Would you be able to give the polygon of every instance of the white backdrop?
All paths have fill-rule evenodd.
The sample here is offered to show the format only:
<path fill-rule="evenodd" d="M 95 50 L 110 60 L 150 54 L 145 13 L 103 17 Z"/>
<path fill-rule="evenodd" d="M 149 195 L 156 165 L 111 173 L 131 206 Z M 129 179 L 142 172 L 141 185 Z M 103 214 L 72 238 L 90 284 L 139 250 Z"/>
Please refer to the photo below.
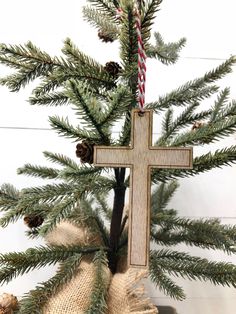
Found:
<path fill-rule="evenodd" d="M 154 28 L 161 33 L 166 41 L 178 40 L 181 36 L 187 37 L 188 41 L 187 46 L 182 51 L 180 60 L 176 65 L 167 67 L 155 61 L 148 61 L 147 88 L 147 101 L 155 100 L 157 96 L 165 93 L 185 82 L 201 75 L 220 64 L 223 60 L 236 53 L 235 34 L 235 13 L 236 5 L 234 0 L 227 0 L 223 2 L 218 0 L 163 0 L 162 9 L 158 14 Z M 59 54 L 62 46 L 62 40 L 69 36 L 82 50 L 102 63 L 113 60 L 118 61 L 119 55 L 117 43 L 111 44 L 105 44 L 98 40 L 96 31 L 82 21 L 81 8 L 87 1 L 77 0 L 43 0 L 39 1 L 25 0 L 8 0 L 1 3 L 0 20 L 0 42 L 15 44 L 31 41 L 53 55 Z M 71 111 L 67 108 L 47 108 L 30 106 L 26 101 L 30 93 L 31 88 L 27 88 L 17 94 L 11 93 L 3 86 L 0 90 L 0 127 L 1 147 L 0 184 L 9 182 L 20 188 L 28 186 L 44 184 L 44 181 L 16 175 L 16 169 L 26 163 L 46 165 L 41 152 L 47 150 L 55 152 L 61 152 L 74 158 L 75 144 L 70 141 L 58 137 L 53 131 L 41 130 L 25 130 L 20 127 L 48 128 L 48 115 L 67 115 L 73 120 Z M 192 179 L 181 179 L 181 186 L 172 201 L 171 206 L 179 211 L 181 215 L 191 217 L 220 217 L 223 223 L 236 224 L 235 193 L 236 166 L 215 170 Z M 206 314 L 231 314 L 236 306 L 236 291 L 232 288 L 215 287 L 209 284 L 186 281 L 178 278 L 178 283 L 186 289 L 187 299 L 182 302 L 176 302 L 167 298 L 148 283 L 148 290 L 149 294 L 157 304 L 169 304 L 175 306 L 180 314 L 196 314 L 200 312 Z M 26 240 L 24 233 L 26 229 L 21 221 L 16 224 L 0 231 L 1 242 L 0 252 L 15 250 L 23 250 L 39 242 Z M 21 295 L 34 286 L 35 283 L 47 279 L 52 273 L 52 268 L 33 272 L 14 281 L 9 285 L 0 288 L 0 294 L 5 291 Z M 210 259 L 230 261 L 236 263 L 235 255 L 229 257 L 219 252 L 206 251 L 180 246 L 179 250 L 189 251 L 193 254 L 199 254 Z M 231 96 L 236 98 L 236 66 L 234 72 L 220 83 L 222 87 L 231 86 Z M 230 145 L 235 145 L 235 135 L 210 148 L 213 149 Z M 0 66 L 0 77 L 9 72 L 6 68 Z M 154 126 L 155 137 L 160 129 L 157 119 Z M 208 151 L 209 147 L 194 150 L 195 156 L 200 151 Z M 12 129 L 7 127 L 19 127 L 18 129 Z"/>

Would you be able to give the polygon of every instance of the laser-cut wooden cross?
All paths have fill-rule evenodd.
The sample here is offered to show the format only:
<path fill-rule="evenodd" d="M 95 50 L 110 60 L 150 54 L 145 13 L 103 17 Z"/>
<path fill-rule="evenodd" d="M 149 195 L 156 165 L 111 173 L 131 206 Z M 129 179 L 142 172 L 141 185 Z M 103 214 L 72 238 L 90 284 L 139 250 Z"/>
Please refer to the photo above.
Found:
<path fill-rule="evenodd" d="M 188 169 L 192 168 L 192 148 L 162 147 L 152 146 L 152 119 L 153 114 L 152 110 L 145 110 L 143 115 L 140 115 L 140 110 L 136 109 L 132 111 L 131 132 L 131 142 L 129 147 L 99 146 L 94 147 L 94 166 L 117 167 L 130 167 L 130 185 L 129 228 L 128 261 L 129 267 L 133 267 L 148 268 L 149 264 L 150 223 L 150 210 L 151 188 L 151 168 L 175 168 Z"/>

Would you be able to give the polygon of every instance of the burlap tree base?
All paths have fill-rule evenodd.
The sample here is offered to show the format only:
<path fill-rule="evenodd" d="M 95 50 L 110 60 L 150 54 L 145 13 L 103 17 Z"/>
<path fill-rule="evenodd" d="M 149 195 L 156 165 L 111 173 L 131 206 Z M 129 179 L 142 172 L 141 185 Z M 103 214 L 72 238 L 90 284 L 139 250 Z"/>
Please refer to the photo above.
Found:
<path fill-rule="evenodd" d="M 141 284 L 141 280 L 145 277 L 145 273 L 133 269 L 127 270 L 125 268 L 125 258 L 123 263 L 121 260 L 120 267 L 121 271 L 112 276 L 107 266 L 106 273 L 107 278 L 110 282 L 107 301 L 107 314 L 157 314 L 158 312 L 156 308 L 148 298 L 144 298 L 144 288 Z M 69 283 L 63 286 L 61 290 L 54 296 L 49 301 L 43 309 L 43 314 L 83 314 L 88 307 L 94 279 L 95 267 L 90 257 L 82 260 L 77 273 Z M 47 244 L 67 245 L 72 244 L 85 245 L 92 242 L 96 245 L 101 244 L 101 240 L 97 237 L 95 237 L 85 228 L 80 228 L 67 222 L 62 222 L 57 228 L 46 237 Z"/>

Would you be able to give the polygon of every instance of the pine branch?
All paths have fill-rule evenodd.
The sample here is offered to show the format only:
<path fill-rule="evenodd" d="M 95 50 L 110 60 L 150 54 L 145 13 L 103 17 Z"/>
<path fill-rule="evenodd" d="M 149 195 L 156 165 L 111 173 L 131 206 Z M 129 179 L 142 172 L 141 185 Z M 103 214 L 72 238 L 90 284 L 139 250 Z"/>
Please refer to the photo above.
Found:
<path fill-rule="evenodd" d="M 162 183 L 153 191 L 151 201 L 151 205 L 152 213 L 157 213 L 165 208 L 170 200 L 177 189 L 179 185 L 177 182 L 178 181 L 172 181 L 168 184 Z"/>
<path fill-rule="evenodd" d="M 30 66 L 25 64 L 25 63 L 20 62 L 11 57 L 6 57 L 2 54 L 1 56 L 2 51 L 1 50 L 1 44 L 0 46 L 0 63 L 9 67 L 10 68 L 17 69 L 15 70 L 25 69 L 29 69 L 30 67 Z"/>
<path fill-rule="evenodd" d="M 121 51 L 120 55 L 123 63 L 123 67 L 124 71 L 122 72 L 122 76 L 129 80 L 132 93 L 134 88 L 136 94 L 137 78 L 137 60 L 138 62 L 137 53 L 137 36 L 135 26 L 135 17 L 133 13 L 133 2 L 129 0 L 123 3 L 122 11 L 123 9 L 122 18 L 122 22 L 120 36 L 120 51 Z"/>
<path fill-rule="evenodd" d="M 107 297 L 109 283 L 110 281 L 109 277 L 107 264 L 106 257 L 103 251 L 98 251 L 100 252 L 97 252 L 94 258 L 95 272 L 95 276 L 92 291 L 90 298 L 90 304 L 88 308 L 85 312 L 85 314 L 92 314 L 96 313 L 101 314 L 105 314 L 107 311 L 106 297 Z"/>
<path fill-rule="evenodd" d="M 45 179 L 54 179 L 58 178 L 59 174 L 60 174 L 60 170 L 52 168 L 37 166 L 29 164 L 26 164 L 22 167 L 17 169 L 17 174 L 22 174 L 30 176 L 37 177 Z"/>
<path fill-rule="evenodd" d="M 222 121 L 216 122 L 213 124 L 207 124 L 201 127 L 200 129 L 188 132 L 185 132 L 176 136 L 170 144 L 172 146 L 182 146 L 189 145 L 204 144 L 208 144 L 227 136 L 231 134 L 236 130 L 236 115 L 227 118 Z"/>
<path fill-rule="evenodd" d="M 82 165 L 81 166 L 76 169 L 76 170 L 69 167 L 62 170 L 60 173 L 59 177 L 64 180 L 74 182 L 78 182 L 79 179 L 84 178 L 94 179 L 99 176 L 103 169 L 99 167 L 100 168 L 89 167 Z"/>
<path fill-rule="evenodd" d="M 166 294 L 173 298 L 177 300 L 182 300 L 186 297 L 184 293 L 183 289 L 174 283 L 175 282 L 165 274 L 163 270 L 157 262 L 155 257 L 156 256 L 151 253 L 150 262 L 150 266 L 149 275 L 152 282 L 162 291 Z"/>
<path fill-rule="evenodd" d="M 224 88 L 226 89 L 222 90 L 217 99 L 212 109 L 212 114 L 210 118 L 209 123 L 219 122 L 223 120 L 225 118 L 236 115 L 236 101 L 234 100 L 228 104 L 226 105 L 230 93 L 230 89 L 228 88 Z"/>
<path fill-rule="evenodd" d="M 83 54 L 81 55 L 84 56 L 84 60 L 81 60 L 73 63 L 69 61 L 70 62 L 66 62 L 63 58 L 58 67 L 56 67 L 54 71 L 46 76 L 42 81 L 40 85 L 33 90 L 33 94 L 37 97 L 42 96 L 51 92 L 60 87 L 64 87 L 66 83 L 70 80 L 76 80 L 87 84 L 90 89 L 93 90 L 105 89 L 109 90 L 117 86 L 114 77 L 109 75 L 104 69 L 103 67 L 99 65 L 97 67 L 95 62 Z"/>
<path fill-rule="evenodd" d="M 48 184 L 43 186 L 37 187 L 27 188 L 23 189 L 23 195 L 22 193 L 23 200 L 27 201 L 27 200 L 31 201 L 31 200 L 35 203 L 39 202 L 40 201 L 45 202 L 49 202 L 62 201 L 65 197 L 73 195 L 74 193 L 78 196 L 83 189 L 78 185 L 73 185 L 62 183 L 58 184 Z"/>
<path fill-rule="evenodd" d="M 94 129 L 94 132 L 97 132 L 100 137 L 100 142 L 104 144 L 105 145 L 109 145 L 109 139 L 108 134 L 104 132 L 99 121 L 101 117 L 100 108 L 95 106 L 94 105 L 92 94 L 86 91 L 86 86 L 81 84 L 76 84 L 76 82 L 71 80 L 68 84 L 68 88 L 67 88 L 66 92 L 68 96 L 72 102 L 76 107 L 77 114 L 78 114 L 80 118 L 82 116 L 84 122 L 87 122 L 87 124 L 90 129 Z"/>
<path fill-rule="evenodd" d="M 27 85 L 30 82 L 41 76 L 43 76 L 50 72 L 52 68 L 52 65 L 48 64 L 36 64 L 38 65 L 33 65 L 27 68 L 19 69 L 18 73 L 10 75 L 4 78 L 0 79 L 0 84 L 3 85 L 7 86 L 10 90 L 12 92 L 16 92 Z"/>
<path fill-rule="evenodd" d="M 0 189 L 0 210 L 3 211 L 7 211 L 12 208 L 16 208 L 15 207 L 19 201 L 20 193 L 13 185 L 9 184 L 3 184 Z"/>
<path fill-rule="evenodd" d="M 47 281 L 42 283 L 37 286 L 35 290 L 31 290 L 30 292 L 26 294 L 20 302 L 20 307 L 19 314 L 37 314 L 41 313 L 42 308 L 52 296 L 56 293 L 67 283 L 68 283 L 79 270 L 79 266 L 81 261 L 81 254 L 75 254 L 74 256 L 70 257 L 67 261 L 60 265 L 59 269 L 56 275 Z"/>
<path fill-rule="evenodd" d="M 50 184 L 40 187 L 27 188 L 22 190 L 21 197 L 16 207 L 8 211 L 0 220 L 0 226 L 5 227 L 10 223 L 14 222 L 26 214 L 41 214 L 44 208 L 45 204 L 48 205 L 54 206 L 56 201 L 56 203 L 61 202 L 68 197 L 73 197 L 77 198 L 83 194 L 88 187 L 85 187 L 78 184 L 74 185 L 62 183 L 58 184 Z"/>
<path fill-rule="evenodd" d="M 73 197 L 77 199 L 82 198 L 87 194 L 108 193 L 114 188 L 115 182 L 107 177 L 100 176 L 93 178 L 87 178 L 81 179 L 80 183 L 68 184 L 63 183 L 57 184 L 47 185 L 40 187 L 36 187 L 25 189 L 23 189 L 22 193 L 21 198 L 18 203 L 14 208 L 9 210 L 0 220 L 0 226 L 5 227 L 10 223 L 17 221 L 18 219 L 26 214 L 42 214 L 44 206 L 50 205 L 49 208 L 52 209 L 52 206 L 55 206 L 55 203 L 59 203 L 68 198 Z"/>
<path fill-rule="evenodd" d="M 218 150 L 213 153 L 210 152 L 199 157 L 194 158 L 193 163 L 193 169 L 157 169 L 153 170 L 152 175 L 153 173 L 152 179 L 154 183 L 162 182 L 166 182 L 167 180 L 180 178 L 193 176 L 210 170 L 216 168 L 221 168 L 224 166 L 228 166 L 234 164 L 236 161 L 236 146 L 231 146 L 231 147 Z"/>
<path fill-rule="evenodd" d="M 131 92 L 127 86 L 118 86 L 114 91 L 108 94 L 107 101 L 107 106 L 103 112 L 101 113 L 101 117 L 99 123 L 102 127 L 104 129 L 112 127 L 117 121 L 123 118 L 124 118 L 125 114 L 131 109 L 132 97 L 132 96 Z"/>
<path fill-rule="evenodd" d="M 182 242 L 186 244 L 191 246 L 195 246 L 207 249 L 217 249 L 222 250 L 228 254 L 236 253 L 235 245 L 234 245 L 236 238 L 236 230 L 235 226 L 222 225 L 218 219 L 194 219 L 180 218 L 175 215 L 166 213 L 164 210 L 163 212 L 159 212 L 152 216 L 152 223 L 160 227 L 159 231 L 152 231 L 152 237 L 154 241 L 160 244 L 169 246 L 172 245 L 176 245 Z"/>
<path fill-rule="evenodd" d="M 108 73 L 104 72 L 102 65 L 90 57 L 89 57 L 80 51 L 73 43 L 70 38 L 66 38 L 64 42 L 64 46 L 62 50 L 62 52 L 66 55 L 68 63 L 74 65 L 78 67 L 79 66 L 81 67 L 80 71 L 86 75 L 91 72 L 91 73 L 95 72 L 98 76 L 102 73 L 107 76 L 108 79 L 109 77 Z"/>
<path fill-rule="evenodd" d="M 131 132 L 131 115 L 130 111 L 126 113 L 125 121 L 123 126 L 122 129 L 121 133 L 120 133 L 118 141 L 117 140 L 117 145 L 122 146 L 128 146 L 130 142 Z"/>
<path fill-rule="evenodd" d="M 29 103 L 32 105 L 39 105 L 54 106 L 58 106 L 67 105 L 69 101 L 68 97 L 66 96 L 64 92 L 52 92 L 52 93 L 36 96 L 38 97 L 33 96 L 29 98 Z"/>
<path fill-rule="evenodd" d="M 185 38 L 181 38 L 178 42 L 165 44 L 160 34 L 161 33 L 155 32 L 154 34 L 156 42 L 156 46 L 149 45 L 148 49 L 147 50 L 147 56 L 151 58 L 156 58 L 164 64 L 167 65 L 176 63 L 178 59 L 179 55 L 179 51 L 184 47 L 186 43 L 186 39 Z"/>
<path fill-rule="evenodd" d="M 196 121 L 205 119 L 211 115 L 212 114 L 212 110 L 211 109 L 197 113 L 194 113 L 194 111 L 199 105 L 199 103 L 192 103 L 169 125 L 168 130 L 162 132 L 162 136 L 160 137 L 156 143 L 157 146 L 168 146 L 168 145 L 172 137 L 177 134 L 178 131 L 182 128 L 183 128 Z"/>
<path fill-rule="evenodd" d="M 104 89 L 104 86 L 108 90 L 112 89 L 112 88 L 116 87 L 116 79 L 105 70 L 103 66 L 93 59 L 89 57 L 83 53 L 73 44 L 69 38 L 67 38 L 64 43 L 64 47 L 63 47 L 62 51 L 66 56 L 70 67 L 65 67 L 64 69 L 58 70 L 55 74 L 55 78 L 60 80 L 61 77 L 62 81 L 65 76 L 67 82 L 70 75 L 70 80 L 75 79 L 73 80 L 79 81 L 86 84 L 88 89 L 95 90 L 100 89 Z"/>
<path fill-rule="evenodd" d="M 236 100 L 232 100 L 227 106 L 225 106 L 221 112 L 218 116 L 218 118 L 217 116 L 218 121 L 223 120 L 223 119 L 228 117 L 235 116 L 236 114 Z"/>
<path fill-rule="evenodd" d="M 117 7 L 118 3 L 117 1 L 101 0 L 88 0 L 88 2 L 89 2 L 99 10 L 103 11 L 104 13 L 109 14 L 111 18 L 114 18 L 116 12 L 115 11 L 115 7 Z"/>
<path fill-rule="evenodd" d="M 15 272 L 22 274 L 29 272 L 36 268 L 41 268 L 47 265 L 54 265 L 59 262 L 63 262 L 74 255 L 79 254 L 90 254 L 99 250 L 99 247 L 81 246 L 77 246 L 52 245 L 48 246 L 41 246 L 34 248 L 27 249 L 25 252 L 13 252 L 0 255 L 0 265 L 5 265 L 8 267 L 12 267 L 16 269 Z"/>
<path fill-rule="evenodd" d="M 55 116 L 49 118 L 50 123 L 51 127 L 57 131 L 57 133 L 68 138 L 74 138 L 79 141 L 80 140 L 84 140 L 84 139 L 92 141 L 93 143 L 97 143 L 99 144 L 101 140 L 100 136 L 96 133 L 90 130 L 90 131 L 85 130 L 78 127 L 76 128 L 71 125 L 68 120 L 68 118 L 61 118 L 57 116 Z"/>
<path fill-rule="evenodd" d="M 194 89 L 188 88 L 191 86 L 187 84 L 183 86 L 182 86 L 166 95 L 159 97 L 158 101 L 146 104 L 147 109 L 153 109 L 155 113 L 158 113 L 172 106 L 185 106 L 208 98 L 218 91 L 219 88 L 216 86 L 212 86 L 201 88 Z"/>
<path fill-rule="evenodd" d="M 168 134 L 170 130 L 171 126 L 173 122 L 173 110 L 174 109 L 170 108 L 166 111 L 165 117 L 163 118 L 162 125 L 162 133 L 166 133 Z"/>
<path fill-rule="evenodd" d="M 104 194 L 94 194 L 95 198 L 96 202 L 97 200 L 98 205 L 97 210 L 100 211 L 104 216 L 105 214 L 105 218 L 109 221 L 111 220 L 112 212 L 112 210 L 108 205 L 106 201 L 106 198 Z"/>
<path fill-rule="evenodd" d="M 203 259 L 199 257 L 195 257 L 191 256 L 184 252 L 172 251 L 163 249 L 158 251 L 152 251 L 151 256 L 152 263 L 158 265 L 164 271 L 171 275 L 178 276 L 192 280 L 210 281 L 212 283 L 216 285 L 231 286 L 236 287 L 236 266 L 230 263 L 220 262 L 214 262 Z"/>
<path fill-rule="evenodd" d="M 236 57 L 234 56 L 232 56 L 215 69 L 205 74 L 202 78 L 195 80 L 195 88 L 199 88 L 201 86 L 206 84 L 213 83 L 217 80 L 221 79 L 226 75 L 232 72 L 232 67 L 236 62 Z"/>
<path fill-rule="evenodd" d="M 39 230 L 39 234 L 43 237 L 54 229 L 58 223 L 59 224 L 62 220 L 66 220 L 73 211 L 74 207 L 77 206 L 78 201 L 77 197 L 69 197 L 52 207 L 51 211 L 49 212 L 43 225 Z"/>
<path fill-rule="evenodd" d="M 44 151 L 43 153 L 46 158 L 50 161 L 54 163 L 58 163 L 59 165 L 64 166 L 70 168 L 74 170 L 78 170 L 80 167 L 77 163 L 70 158 L 62 154 L 49 152 L 48 151 Z"/>
<path fill-rule="evenodd" d="M 193 101 L 199 101 L 204 99 L 210 96 L 219 89 L 215 86 L 206 86 L 209 84 L 213 83 L 218 80 L 222 78 L 227 74 L 232 73 L 232 67 L 236 62 L 236 57 L 231 57 L 214 70 L 207 73 L 202 77 L 188 82 L 176 90 L 173 91 L 169 94 L 163 97 L 160 97 L 158 101 L 152 103 L 146 104 L 146 107 L 152 109 L 156 112 L 160 111 L 166 108 L 168 108 L 172 105 L 178 106 L 182 106 Z"/>
<path fill-rule="evenodd" d="M 58 64 L 54 61 L 57 59 L 52 59 L 46 52 L 39 50 L 41 49 L 37 47 L 30 41 L 28 41 L 24 46 L 20 45 L 9 45 L 1 44 L 0 47 L 0 54 L 7 58 L 12 58 L 27 65 L 31 62 L 44 63 L 56 65 Z"/>
<path fill-rule="evenodd" d="M 40 187 L 35 187 L 21 190 L 21 197 L 18 202 L 16 206 L 9 210 L 0 220 L 0 225 L 5 228 L 9 223 L 13 223 L 17 221 L 21 217 L 27 214 L 41 214 L 45 210 L 45 206 L 49 205 L 54 206 L 56 202 L 60 202 L 69 197 L 73 196 L 78 198 L 79 196 L 83 194 L 88 187 L 84 187 L 77 184 L 72 186 L 71 184 L 59 183 L 61 184 L 55 184 L 47 185 Z M 48 209 L 52 209 L 52 207 L 48 207 Z"/>
<path fill-rule="evenodd" d="M 109 247 L 109 234 L 107 229 L 103 221 L 102 217 L 100 217 L 99 212 L 98 210 L 94 210 L 91 203 L 88 199 L 83 199 L 85 200 L 80 200 L 80 211 L 77 211 L 77 217 L 74 217 L 75 221 L 79 223 L 80 223 L 81 220 L 89 229 L 92 234 L 96 235 L 100 235 L 103 242 L 106 247 Z"/>
<path fill-rule="evenodd" d="M 195 246 L 204 249 L 221 250 L 229 254 L 236 253 L 234 246 L 234 242 L 223 238 L 227 238 L 218 233 L 218 239 L 213 239 L 206 234 L 197 234 L 194 232 L 180 231 L 168 232 L 165 230 L 159 230 L 151 235 L 153 241 L 154 241 L 160 245 L 168 246 L 179 245 L 180 243 L 184 243 L 188 246 Z"/>
<path fill-rule="evenodd" d="M 94 9 L 90 7 L 86 6 L 87 7 L 83 7 L 83 15 L 85 19 L 86 20 L 93 26 L 97 28 L 101 31 L 109 36 L 113 41 L 117 39 L 118 39 L 119 31 L 119 27 L 115 24 L 117 24 L 114 19 L 110 18 L 111 17 L 101 11 Z"/>
<path fill-rule="evenodd" d="M 163 0 L 148 0 L 150 1 L 146 1 L 144 8 L 140 10 L 144 12 L 143 13 L 141 19 L 142 33 L 142 37 L 144 44 L 147 44 L 147 42 L 150 38 L 151 34 L 151 28 L 154 22 L 155 14 L 158 10 L 159 12 L 159 7 L 162 1 Z"/>
<path fill-rule="evenodd" d="M 18 72 L 0 80 L 0 83 L 7 86 L 11 91 L 19 91 L 20 88 L 25 86 L 31 81 L 38 77 L 47 75 L 48 73 L 52 71 L 55 66 L 59 66 L 57 58 L 52 59 L 47 53 L 43 52 L 29 41 L 25 46 L 20 45 L 11 46 L 13 45 L 0 45 L 0 61 L 9 66 L 16 68 Z"/>
<path fill-rule="evenodd" d="M 95 247 L 90 247 L 68 246 L 40 246 L 42 247 L 28 249 L 24 252 L 13 253 L 9 253 L 0 256 L 0 261 L 1 265 L 5 265 L 0 269 L 0 280 L 1 284 L 8 283 L 13 279 L 18 276 L 23 275 L 37 268 L 41 268 L 47 265 L 54 265 L 59 262 L 64 262 L 70 258 L 77 255 L 86 254 L 90 254 L 99 250 L 101 248 Z"/>

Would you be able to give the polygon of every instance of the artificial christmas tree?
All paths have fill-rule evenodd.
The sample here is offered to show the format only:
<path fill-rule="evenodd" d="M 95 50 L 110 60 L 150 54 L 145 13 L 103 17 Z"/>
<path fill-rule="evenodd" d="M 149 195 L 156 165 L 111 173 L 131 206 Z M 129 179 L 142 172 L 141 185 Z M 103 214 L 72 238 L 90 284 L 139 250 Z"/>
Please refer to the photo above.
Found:
<path fill-rule="evenodd" d="M 107 309 L 112 313 L 146 313 L 155 313 L 155 309 L 147 302 L 142 303 L 137 291 L 131 287 L 143 274 L 133 278 L 125 265 L 128 237 L 127 233 L 128 217 L 124 210 L 125 194 L 129 187 L 129 174 L 125 168 L 118 167 L 110 170 L 94 167 L 91 158 L 94 145 L 113 146 L 128 146 L 130 142 L 131 120 L 131 110 L 137 106 L 138 67 L 138 43 L 136 25 L 136 1 L 130 0 L 117 1 L 99 0 L 89 0 L 93 6 L 84 8 L 85 18 L 108 36 L 120 41 L 121 70 L 114 62 L 112 67 L 104 66 L 82 53 L 69 39 L 65 40 L 63 50 L 64 58 L 51 57 L 30 42 L 23 46 L 0 45 L 0 62 L 17 70 L 15 73 L 0 81 L 12 91 L 17 91 L 36 78 L 41 78 L 41 83 L 34 90 L 29 103 L 43 105 L 56 105 L 71 104 L 80 118 L 85 123 L 85 127 L 73 126 L 66 118 L 50 117 L 51 125 L 59 134 L 77 140 L 77 155 L 83 163 L 76 162 L 60 153 L 43 152 L 47 159 L 63 167 L 58 169 L 27 164 L 19 170 L 20 174 L 30 175 L 60 181 L 40 187 L 29 188 L 19 191 L 8 184 L 2 186 L 0 194 L 0 205 L 4 214 L 0 222 L 4 228 L 10 223 L 25 217 L 42 217 L 43 224 L 35 226 L 27 233 L 32 237 L 42 236 L 47 240 L 48 246 L 30 249 L 21 253 L 10 253 L 1 256 L 0 282 L 9 282 L 12 278 L 48 264 L 60 263 L 57 274 L 50 280 L 38 286 L 20 301 L 19 313 L 68 313 L 69 304 L 63 303 L 59 311 L 60 295 L 65 295 L 64 300 L 69 300 L 69 295 L 75 292 L 67 287 L 76 286 L 77 307 L 73 308 L 74 313 L 106 313 Z M 235 253 L 236 227 L 223 225 L 216 219 L 194 220 L 178 217 L 176 211 L 168 208 L 168 202 L 178 186 L 176 179 L 193 176 L 224 165 L 230 165 L 236 161 L 236 147 L 232 146 L 193 158 L 193 169 L 155 169 L 152 173 L 153 191 L 151 205 L 151 240 L 159 246 L 150 252 L 150 279 L 165 293 L 179 300 L 184 299 L 184 293 L 181 287 L 177 286 L 169 275 L 175 275 L 194 279 L 209 280 L 215 284 L 236 286 L 236 267 L 229 263 L 218 263 L 166 248 L 180 243 L 203 248 L 219 249 L 227 253 Z M 214 82 L 231 72 L 231 67 L 236 61 L 235 57 L 231 57 L 217 68 L 200 78 L 187 83 L 152 103 L 148 103 L 145 108 L 153 110 L 157 114 L 164 112 L 162 134 L 154 145 L 170 148 L 209 144 L 229 135 L 236 130 L 236 103 L 228 101 L 229 89 L 221 91 L 214 105 L 206 110 L 199 111 L 200 102 L 219 91 Z M 160 6 L 161 0 L 152 0 L 146 2 L 138 1 L 141 18 L 141 32 L 143 43 L 147 57 L 156 58 L 164 64 L 171 64 L 177 60 L 179 51 L 185 43 L 184 38 L 176 43 L 165 44 L 160 35 L 155 33 L 155 46 L 150 43 L 150 32 L 154 17 Z M 55 240 L 53 233 L 64 226 L 60 224 L 73 224 L 59 234 L 74 241 Z M 113 138 L 112 127 L 118 120 L 122 125 L 122 129 L 117 140 Z M 115 301 L 114 292 L 117 285 L 122 285 L 123 298 Z M 107 203 L 107 196 L 112 190 L 114 194 L 113 209 Z M 183 111 L 176 117 L 172 116 L 174 107 L 184 107 Z M 85 282 L 89 277 L 88 284 L 79 291 L 76 280 Z M 114 304 L 127 304 L 125 310 Z M 59 300 L 56 305 L 52 305 L 54 298 Z M 139 308 L 131 307 L 138 302 Z M 196 127 L 198 120 L 202 125 Z"/>

